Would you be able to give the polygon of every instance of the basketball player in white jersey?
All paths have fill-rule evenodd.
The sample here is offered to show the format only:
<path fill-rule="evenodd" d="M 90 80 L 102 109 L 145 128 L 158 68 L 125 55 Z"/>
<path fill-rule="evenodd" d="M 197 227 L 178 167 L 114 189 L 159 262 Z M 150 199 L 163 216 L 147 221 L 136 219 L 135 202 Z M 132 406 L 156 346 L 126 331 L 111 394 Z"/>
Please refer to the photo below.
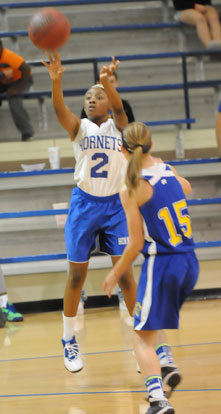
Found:
<path fill-rule="evenodd" d="M 128 241 L 128 236 L 126 220 L 119 196 L 119 192 L 126 165 L 121 150 L 121 132 L 128 122 L 119 94 L 107 78 L 112 75 L 119 63 L 113 56 L 110 66 L 103 66 L 100 72 L 100 84 L 93 85 L 86 93 L 84 101 L 84 109 L 89 119 L 79 119 L 64 103 L 62 88 L 62 77 L 64 70 L 61 64 L 59 53 L 54 52 L 52 57 L 48 52 L 49 63 L 43 62 L 48 69 L 52 82 L 52 99 L 58 121 L 69 134 L 73 148 L 76 162 L 75 169 L 75 179 L 78 186 L 73 190 L 65 230 L 66 247 L 69 264 L 69 274 L 64 295 L 63 337 L 62 342 L 64 350 L 64 363 L 66 368 L 72 372 L 80 371 L 83 367 L 83 362 L 79 352 L 79 348 L 74 335 L 74 321 L 81 295 L 81 291 L 86 278 L 91 251 L 95 248 L 95 238 L 99 237 L 100 250 L 111 256 L 113 265 L 118 261 Z M 132 316 L 136 298 L 136 284 L 130 267 L 123 275 L 119 282 L 129 312 Z M 108 115 L 111 109 L 113 118 Z"/>

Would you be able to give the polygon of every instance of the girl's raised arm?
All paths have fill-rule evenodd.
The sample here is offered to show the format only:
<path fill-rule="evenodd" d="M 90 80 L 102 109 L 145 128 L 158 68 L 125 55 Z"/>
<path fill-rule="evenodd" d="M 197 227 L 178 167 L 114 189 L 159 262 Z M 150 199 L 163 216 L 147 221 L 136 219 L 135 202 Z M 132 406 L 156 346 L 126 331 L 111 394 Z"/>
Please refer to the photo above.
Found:
<path fill-rule="evenodd" d="M 123 130 L 127 125 L 128 124 L 128 120 L 125 112 L 124 109 L 121 98 L 119 94 L 115 88 L 111 83 L 108 78 L 115 72 L 120 62 L 113 57 L 112 58 L 112 62 L 110 65 L 106 66 L 105 65 L 101 68 L 99 77 L 107 95 L 112 108 L 113 116 L 114 121 L 116 126 L 119 130 Z"/>
<path fill-rule="evenodd" d="M 76 136 L 80 126 L 80 119 L 75 114 L 71 112 L 69 108 L 65 105 L 64 100 L 62 86 L 62 77 L 65 69 L 62 65 L 59 53 L 54 51 L 53 56 L 47 51 L 46 53 L 48 57 L 50 63 L 45 62 L 47 61 L 42 60 L 42 62 L 47 68 L 52 81 L 52 100 L 56 115 L 59 122 L 64 129 L 66 129 L 70 136 L 71 140 L 74 140 Z"/>

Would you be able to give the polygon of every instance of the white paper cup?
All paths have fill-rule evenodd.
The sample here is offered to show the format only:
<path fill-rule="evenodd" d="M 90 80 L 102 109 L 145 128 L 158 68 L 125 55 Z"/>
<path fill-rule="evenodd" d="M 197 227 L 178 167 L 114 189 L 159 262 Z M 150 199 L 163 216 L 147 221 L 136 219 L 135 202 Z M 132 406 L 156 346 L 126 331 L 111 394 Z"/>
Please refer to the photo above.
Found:
<path fill-rule="evenodd" d="M 61 214 L 59 215 L 55 215 L 57 227 L 64 227 L 66 222 L 67 216 L 67 214 Z M 68 204 L 67 202 L 64 202 L 60 203 L 55 203 L 53 204 L 53 208 L 54 210 L 61 209 L 66 209 L 68 208 Z"/>
<path fill-rule="evenodd" d="M 60 167 L 60 148 L 55 146 L 54 147 L 50 147 L 48 148 L 49 158 L 50 165 L 51 169 L 59 169 Z"/>

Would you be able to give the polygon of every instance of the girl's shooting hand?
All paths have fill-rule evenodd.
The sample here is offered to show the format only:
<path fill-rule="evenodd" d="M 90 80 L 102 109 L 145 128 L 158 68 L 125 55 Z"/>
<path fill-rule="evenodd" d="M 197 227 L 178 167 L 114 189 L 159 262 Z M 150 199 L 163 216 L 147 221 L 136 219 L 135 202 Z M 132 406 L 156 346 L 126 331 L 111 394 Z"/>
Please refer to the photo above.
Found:
<path fill-rule="evenodd" d="M 62 65 L 61 62 L 60 55 L 58 52 L 54 51 L 52 56 L 49 51 L 46 51 L 46 56 L 47 54 L 50 63 L 45 62 L 47 61 L 42 60 L 42 62 L 47 68 L 49 72 L 49 74 L 52 80 L 56 80 L 61 79 L 63 73 L 65 69 Z"/>

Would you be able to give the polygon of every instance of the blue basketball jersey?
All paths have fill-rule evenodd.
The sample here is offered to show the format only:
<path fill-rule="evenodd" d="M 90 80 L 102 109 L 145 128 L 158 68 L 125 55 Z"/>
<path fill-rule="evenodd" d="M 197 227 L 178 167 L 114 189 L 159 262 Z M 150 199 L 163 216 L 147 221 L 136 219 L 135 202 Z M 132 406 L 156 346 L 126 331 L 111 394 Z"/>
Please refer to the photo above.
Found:
<path fill-rule="evenodd" d="M 187 206 L 185 195 L 180 184 L 169 166 L 163 163 L 158 163 L 147 169 L 142 169 L 141 174 L 142 178 L 149 182 L 153 189 L 153 194 L 151 199 L 139 208 L 143 217 L 145 243 L 142 251 L 145 256 L 158 254 L 179 253 L 190 251 L 194 249 L 194 240 L 193 240 L 191 223 Z"/>

